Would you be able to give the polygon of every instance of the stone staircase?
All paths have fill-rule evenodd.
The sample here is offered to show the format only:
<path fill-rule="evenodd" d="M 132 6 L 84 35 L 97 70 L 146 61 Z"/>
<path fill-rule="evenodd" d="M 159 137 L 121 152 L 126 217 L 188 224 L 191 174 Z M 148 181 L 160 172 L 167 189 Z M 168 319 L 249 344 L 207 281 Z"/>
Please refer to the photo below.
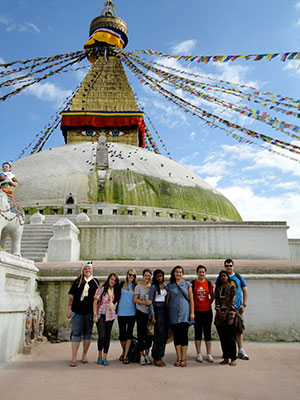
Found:
<path fill-rule="evenodd" d="M 45 223 L 36 225 L 27 223 L 24 226 L 21 244 L 21 253 L 22 257 L 32 260 L 36 262 L 43 262 L 47 261 L 48 243 L 50 239 L 53 235 L 52 226 L 58 219 L 65 217 L 74 222 L 75 220 L 75 216 L 70 215 L 46 215 Z M 11 247 L 10 239 L 7 239 L 7 244 L 6 248 L 10 253 Z"/>

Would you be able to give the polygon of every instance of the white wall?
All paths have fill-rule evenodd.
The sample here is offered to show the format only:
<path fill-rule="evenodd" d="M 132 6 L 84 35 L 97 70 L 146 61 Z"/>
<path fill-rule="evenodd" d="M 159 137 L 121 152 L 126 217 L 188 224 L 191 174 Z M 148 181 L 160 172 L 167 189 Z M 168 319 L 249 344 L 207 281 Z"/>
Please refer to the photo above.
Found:
<path fill-rule="evenodd" d="M 26 311 L 30 306 L 32 310 L 37 307 L 41 310 L 44 306 L 41 298 L 35 291 L 37 274 L 38 270 L 34 265 L 33 261 L 12 255 L 0 250 L 0 364 L 1 364 L 11 359 L 23 350 L 25 339 L 25 315 Z"/>
<path fill-rule="evenodd" d="M 207 258 L 223 258 L 230 257 L 240 259 L 271 259 L 290 260 L 290 255 L 285 223 L 275 222 L 211 222 L 159 223 L 142 222 L 140 218 L 136 223 L 125 223 L 120 219 L 116 218 L 115 222 L 91 223 L 81 223 L 77 225 L 81 232 L 81 259 L 184 259 Z"/>

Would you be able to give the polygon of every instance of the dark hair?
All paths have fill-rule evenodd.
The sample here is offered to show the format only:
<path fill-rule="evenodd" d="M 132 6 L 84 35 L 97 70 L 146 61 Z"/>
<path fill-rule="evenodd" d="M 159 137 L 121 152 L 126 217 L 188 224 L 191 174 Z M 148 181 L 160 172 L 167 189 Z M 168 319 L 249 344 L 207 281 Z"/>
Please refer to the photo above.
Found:
<path fill-rule="evenodd" d="M 7 161 L 2 163 L 2 167 L 6 164 L 7 166 L 8 164 L 11 170 L 11 163 Z"/>
<path fill-rule="evenodd" d="M 160 269 L 156 269 L 153 274 L 152 282 L 153 286 L 154 284 L 157 290 L 157 293 L 160 294 L 160 286 L 156 278 L 158 274 L 162 274 L 163 278 L 163 282 L 164 280 L 164 271 L 163 271 Z"/>
<path fill-rule="evenodd" d="M 109 282 L 110 278 L 114 276 L 116 280 L 116 281 L 113 287 L 114 296 L 114 300 L 113 303 L 117 303 L 119 301 L 120 297 L 120 287 L 119 280 L 118 276 L 114 273 L 110 273 L 107 278 L 103 285 L 103 295 L 108 292 L 109 286 Z"/>
<path fill-rule="evenodd" d="M 205 271 L 206 272 L 207 272 L 207 268 L 203 265 L 198 265 L 196 271 L 197 274 L 199 270 L 199 269 L 203 268 Z"/>
<path fill-rule="evenodd" d="M 144 274 L 148 272 L 149 273 L 152 275 L 152 273 L 150 269 L 147 268 L 142 271 L 142 275 L 144 276 Z"/>
<path fill-rule="evenodd" d="M 171 272 L 170 281 L 172 283 L 174 283 L 176 281 L 175 276 L 175 272 L 177 269 L 181 269 L 183 274 L 184 272 L 184 271 L 183 267 L 179 266 L 175 266 L 172 270 Z"/>
<path fill-rule="evenodd" d="M 227 271 L 225 270 L 221 270 L 219 273 L 218 279 L 217 281 L 217 285 L 215 286 L 221 286 L 222 284 L 221 278 L 221 274 L 225 274 L 228 278 L 228 282 L 232 282 L 231 281 L 230 277 Z"/>
<path fill-rule="evenodd" d="M 225 267 L 225 264 L 233 263 L 231 264 L 234 265 L 234 263 L 232 259 L 228 258 L 226 260 L 225 258 L 224 265 Z"/>

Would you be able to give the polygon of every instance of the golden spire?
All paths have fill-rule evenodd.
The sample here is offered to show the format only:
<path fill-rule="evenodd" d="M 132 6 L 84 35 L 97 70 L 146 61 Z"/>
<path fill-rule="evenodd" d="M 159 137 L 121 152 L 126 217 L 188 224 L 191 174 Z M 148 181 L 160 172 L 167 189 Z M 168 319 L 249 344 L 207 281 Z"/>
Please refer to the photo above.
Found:
<path fill-rule="evenodd" d="M 117 16 L 114 8 L 114 4 L 111 0 L 107 0 L 105 4 L 103 9 L 100 15 L 101 16 L 105 15 L 106 16 Z M 106 13 L 105 11 L 106 9 Z"/>

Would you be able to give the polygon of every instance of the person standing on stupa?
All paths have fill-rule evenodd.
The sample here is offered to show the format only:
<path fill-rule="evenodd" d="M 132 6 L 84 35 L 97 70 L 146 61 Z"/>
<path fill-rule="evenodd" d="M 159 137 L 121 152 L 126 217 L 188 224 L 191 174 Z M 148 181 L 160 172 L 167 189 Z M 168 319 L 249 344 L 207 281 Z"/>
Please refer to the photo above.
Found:
<path fill-rule="evenodd" d="M 4 191 L 8 197 L 12 200 L 13 200 L 13 190 L 17 185 L 18 180 L 17 179 L 15 175 L 11 172 L 11 164 L 8 162 L 4 162 L 2 165 L 2 171 L 0 174 L 0 190 Z"/>

